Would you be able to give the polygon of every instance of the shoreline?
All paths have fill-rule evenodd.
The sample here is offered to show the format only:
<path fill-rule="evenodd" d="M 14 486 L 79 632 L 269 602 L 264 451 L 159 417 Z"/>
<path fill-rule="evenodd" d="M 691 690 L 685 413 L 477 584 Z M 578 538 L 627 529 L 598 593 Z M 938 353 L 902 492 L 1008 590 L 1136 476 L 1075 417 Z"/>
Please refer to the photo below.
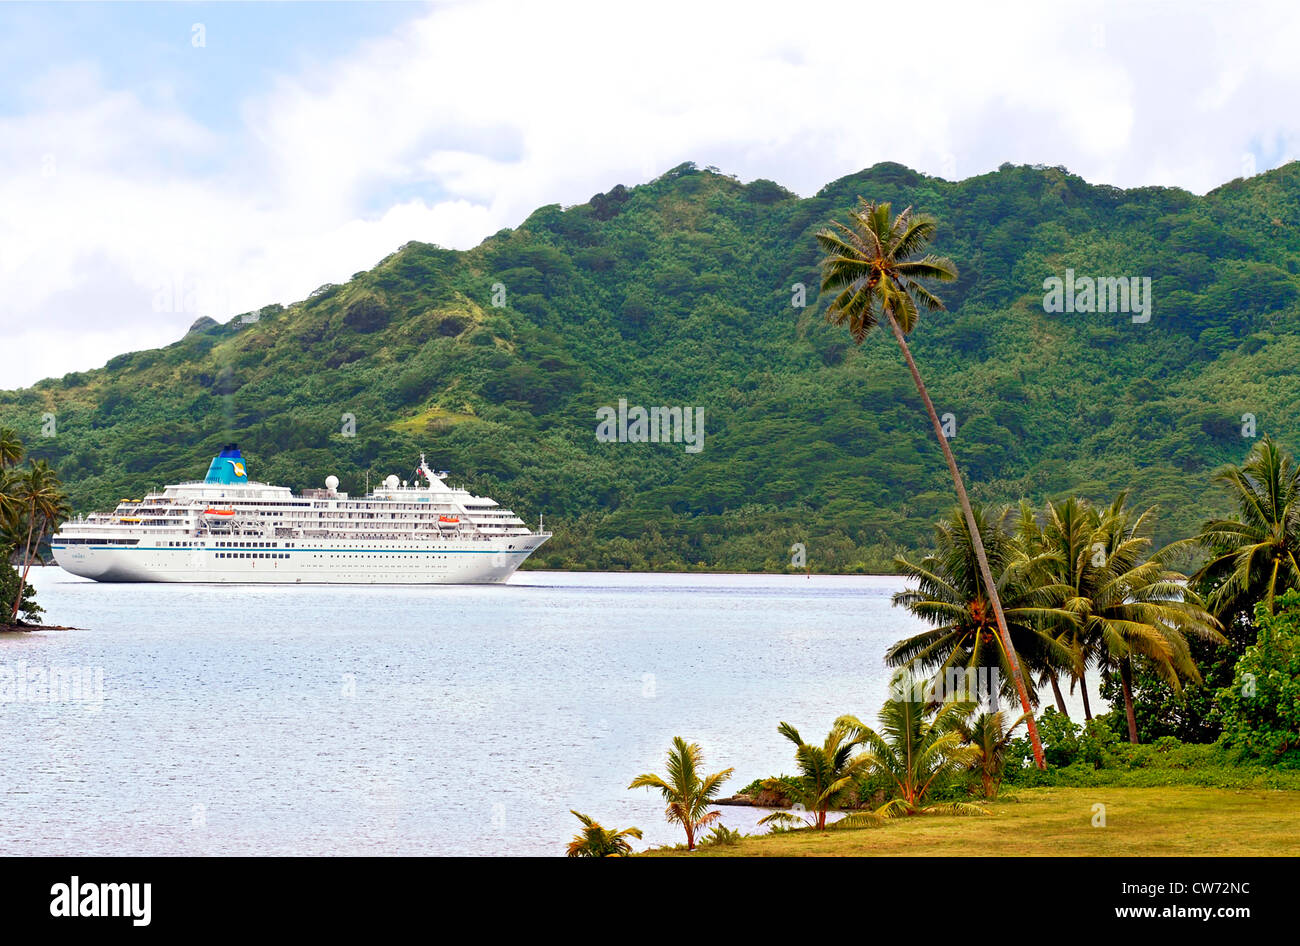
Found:
<path fill-rule="evenodd" d="M 54 625 L 32 624 L 9 624 L 0 624 L 0 634 L 9 634 L 28 633 L 37 631 L 50 630 L 62 631 L 63 630 L 84 630 L 84 628 L 70 626 Z"/>

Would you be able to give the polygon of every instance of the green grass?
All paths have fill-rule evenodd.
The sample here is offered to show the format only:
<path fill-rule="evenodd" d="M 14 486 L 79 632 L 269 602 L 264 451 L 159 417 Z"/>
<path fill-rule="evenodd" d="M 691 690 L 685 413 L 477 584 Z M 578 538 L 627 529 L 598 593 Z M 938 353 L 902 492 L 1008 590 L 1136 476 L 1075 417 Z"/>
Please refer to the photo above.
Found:
<path fill-rule="evenodd" d="M 432 407 L 413 416 L 390 423 L 388 429 L 403 433 L 418 435 L 445 429 L 462 423 L 476 421 L 480 419 L 471 414 L 447 411 L 437 407 Z"/>
<path fill-rule="evenodd" d="M 749 838 L 734 845 L 700 849 L 695 856 L 946 856 L 1026 855 L 1045 856 L 1300 856 L 1300 793 L 1283 791 L 1218 789 L 1189 786 L 1143 788 L 1109 787 L 1027 789 L 988 803 L 989 816 L 921 816 L 891 820 L 878 827 L 824 832 L 805 830 Z M 1105 827 L 1093 827 L 1094 807 L 1105 805 Z M 685 850 L 648 851 L 654 855 L 685 854 Z"/>

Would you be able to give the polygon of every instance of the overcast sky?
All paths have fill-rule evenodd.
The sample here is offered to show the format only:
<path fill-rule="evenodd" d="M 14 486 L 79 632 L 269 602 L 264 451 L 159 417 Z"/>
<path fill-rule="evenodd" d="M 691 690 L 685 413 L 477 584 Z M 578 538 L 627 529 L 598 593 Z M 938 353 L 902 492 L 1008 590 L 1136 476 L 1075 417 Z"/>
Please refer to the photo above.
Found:
<path fill-rule="evenodd" d="M 655 1 L 647 4 L 467 1 L 434 3 L 0 5 L 0 389 L 102 365 L 112 355 L 172 343 L 202 314 L 221 320 L 271 302 L 288 303 L 369 267 L 409 239 L 466 249 L 546 203 L 575 204 L 620 183 L 639 184 L 688 159 L 750 180 L 769 177 L 803 195 L 877 161 L 892 160 L 951 180 L 990 171 L 1005 161 L 1065 166 L 1094 183 L 1178 185 L 1198 193 L 1300 156 L 1300 3 L 936 3 Z"/>

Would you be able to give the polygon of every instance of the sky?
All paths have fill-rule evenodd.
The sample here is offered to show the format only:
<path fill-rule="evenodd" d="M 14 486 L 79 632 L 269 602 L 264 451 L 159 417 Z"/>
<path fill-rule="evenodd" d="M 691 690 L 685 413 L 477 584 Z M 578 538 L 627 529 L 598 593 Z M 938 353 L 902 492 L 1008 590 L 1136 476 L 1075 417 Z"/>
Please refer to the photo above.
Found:
<path fill-rule="evenodd" d="M 750 180 L 768 177 L 806 197 L 833 180 L 887 159 L 952 180 L 985 173 L 1005 162 L 1065 166 L 1095 184 L 1177 186 L 1199 193 L 1300 157 L 1300 3 L 1116 2 L 870 4 L 863 2 L 677 2 L 450 0 L 430 3 L 242 3 L 0 4 L 0 390 L 99 366 L 116 354 L 171 344 L 201 315 L 223 320 L 273 302 L 287 304 L 370 267 L 410 239 L 467 249 L 545 204 L 575 205 L 618 184 L 640 184 L 687 160 Z"/>

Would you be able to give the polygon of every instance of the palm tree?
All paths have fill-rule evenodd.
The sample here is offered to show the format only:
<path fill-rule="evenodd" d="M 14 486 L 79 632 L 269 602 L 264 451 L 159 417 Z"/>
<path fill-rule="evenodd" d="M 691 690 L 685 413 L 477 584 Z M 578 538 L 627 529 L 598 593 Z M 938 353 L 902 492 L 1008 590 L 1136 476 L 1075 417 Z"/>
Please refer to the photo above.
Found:
<path fill-rule="evenodd" d="M 17 477 L 9 470 L 21 461 L 23 454 L 23 443 L 12 428 L 0 427 L 0 531 L 0 554 L 0 565 L 7 565 L 10 555 L 17 546 L 17 541 L 7 541 L 6 536 L 11 540 L 17 529 L 17 523 L 21 516 L 21 505 L 16 496 L 17 488 Z"/>
<path fill-rule="evenodd" d="M 935 312 L 944 308 L 941 300 L 922 285 L 921 280 L 953 281 L 957 275 L 953 261 L 932 255 L 915 258 L 933 238 L 937 225 L 932 217 L 913 213 L 910 206 L 894 218 L 890 203 L 875 204 L 860 199 L 860 207 L 851 213 L 852 226 L 837 223 L 817 234 L 818 243 L 827 254 L 822 263 L 823 274 L 821 290 L 838 292 L 826 314 L 835 325 L 847 325 L 855 343 L 860 344 L 883 316 L 895 336 L 930 419 L 950 472 L 969 529 L 995 621 L 1024 713 L 1032 711 L 1029 691 L 1022 674 L 967 494 L 947 437 L 905 339 L 918 323 L 920 308 Z M 1046 768 L 1035 722 L 1030 718 L 1029 732 L 1038 768 Z"/>
<path fill-rule="evenodd" d="M 0 556 L 0 561 L 8 563 L 10 555 L 21 542 L 23 530 L 19 529 L 23 516 L 23 506 L 17 495 L 19 490 L 19 477 L 9 470 L 0 470 L 0 549 L 10 553 Z"/>
<path fill-rule="evenodd" d="M 1018 653 L 1037 666 L 1064 659 L 1064 650 L 1042 628 L 1047 623 L 1070 619 L 1070 615 L 1054 606 L 1061 589 L 1040 581 L 1035 573 L 1036 560 L 1025 556 L 1002 527 L 1005 512 L 991 521 L 979 506 L 971 512 L 991 569 L 999 576 L 996 592 L 1007 605 L 1003 620 L 1013 645 L 1009 651 L 1001 642 L 977 554 L 960 509 L 936 525 L 936 550 L 916 565 L 900 555 L 895 561 L 899 570 L 917 584 L 893 596 L 893 602 L 931 625 L 931 629 L 895 643 L 886 654 L 886 663 L 936 672 L 938 699 L 950 698 L 954 673 L 963 670 L 960 690 L 967 690 L 974 676 L 974 692 L 962 698 L 995 696 L 994 681 L 1000 683 L 1000 693 L 1015 694 L 1012 657 Z"/>
<path fill-rule="evenodd" d="M 1255 602 L 1263 602 L 1270 613 L 1274 611 L 1274 600 L 1284 589 L 1300 587 L 1300 488 L 1300 473 L 1290 456 L 1267 435 L 1252 448 L 1243 466 L 1227 466 L 1213 478 L 1226 489 L 1237 509 L 1237 518 L 1209 520 L 1189 542 L 1209 552 L 1210 558 L 1192 578 L 1196 581 L 1207 581 L 1216 585 L 1206 600 L 1211 611 L 1225 622 L 1240 611 L 1251 616 Z"/>
<path fill-rule="evenodd" d="M 801 796 L 793 800 L 804 809 L 814 812 L 814 817 L 807 823 L 818 830 L 825 830 L 827 826 L 827 814 L 830 809 L 843 807 L 850 802 L 856 778 L 866 769 L 867 759 L 861 755 L 854 757 L 850 730 L 845 726 L 837 724 L 831 730 L 821 746 L 805 743 L 796 729 L 786 722 L 781 722 L 777 731 L 796 745 L 796 761 L 802 776 L 805 788 Z M 791 822 L 799 820 L 788 812 L 779 811 L 760 819 L 759 824 Z M 851 815 L 834 824 L 835 827 L 847 826 L 845 820 L 855 823 L 861 815 Z"/>
<path fill-rule="evenodd" d="M 972 720 L 959 722 L 958 729 L 964 742 L 974 749 L 973 768 L 979 773 L 985 798 L 990 799 L 996 797 L 1005 770 L 1006 756 L 1014 731 L 1027 717 L 1022 714 L 1007 728 L 1005 714 L 1001 711 L 981 713 Z"/>
<path fill-rule="evenodd" d="M 18 481 L 17 497 L 25 520 L 26 529 L 21 558 L 22 568 L 17 595 L 12 603 L 10 622 L 16 621 L 33 558 L 47 532 L 52 532 L 69 512 L 66 495 L 57 476 L 45 460 L 36 460 Z"/>
<path fill-rule="evenodd" d="M 639 775 L 629 784 L 629 789 L 644 788 L 658 789 L 667 803 L 666 816 L 668 822 L 680 824 L 685 830 L 689 850 L 694 850 L 696 832 L 720 817 L 721 812 L 708 810 L 715 800 L 723 783 L 732 775 L 734 769 L 729 768 L 701 778 L 697 772 L 703 761 L 702 751 L 697 743 L 688 744 L 679 736 L 673 738 L 673 745 L 667 756 L 668 779 L 650 773 Z"/>
<path fill-rule="evenodd" d="M 1040 579 L 1050 581 L 1055 557 L 1049 549 L 1036 513 L 1027 501 L 1022 500 L 1019 507 L 1019 515 L 1014 535 L 1022 569 L 1026 570 L 1028 580 Z M 1040 655 L 1041 659 L 1034 669 L 1036 687 L 1050 686 L 1058 711 L 1068 718 L 1068 711 L 1060 685 L 1060 675 L 1067 674 L 1073 677 L 1073 656 L 1062 651 L 1069 651 L 1068 634 L 1063 633 L 1053 635 L 1061 650 Z"/>
<path fill-rule="evenodd" d="M 632 848 L 628 838 L 642 839 L 642 831 L 634 827 L 616 831 L 606 829 L 587 815 L 571 810 L 572 814 L 582 822 L 583 828 L 568 845 L 566 852 L 568 857 L 624 857 L 632 854 Z"/>
<path fill-rule="evenodd" d="M 937 812 L 940 806 L 924 806 L 925 798 L 941 777 L 958 774 L 976 761 L 976 750 L 963 744 L 960 724 L 973 710 L 974 704 L 967 702 L 947 702 L 936 707 L 925 700 L 906 698 L 916 690 L 914 680 L 904 675 L 902 696 L 887 700 L 879 714 L 880 733 L 851 715 L 841 716 L 835 725 L 849 728 L 853 744 L 864 746 L 863 758 L 868 771 L 884 774 L 893 782 L 897 796 L 877 810 L 876 814 L 885 817 Z M 976 806 L 958 802 L 942 807 L 952 813 L 987 813 Z"/>
<path fill-rule="evenodd" d="M 1077 596 L 1065 604 L 1077 616 L 1085 654 L 1102 670 L 1120 672 L 1130 743 L 1138 742 L 1132 690 L 1132 658 L 1141 657 L 1151 661 L 1158 675 L 1179 693 L 1181 678 L 1199 681 L 1200 677 L 1187 645 L 1186 634 L 1225 643 L 1218 621 L 1205 610 L 1199 597 L 1186 586 L 1186 576 L 1166 566 L 1166 552 L 1147 557 L 1154 506 L 1135 516 L 1126 506 L 1128 493 L 1121 493 L 1100 516 L 1093 543 L 1096 557 L 1084 571 Z"/>
<path fill-rule="evenodd" d="M 8 427 L 0 427 L 0 471 L 16 466 L 21 460 L 24 452 L 23 443 L 14 430 Z"/>
<path fill-rule="evenodd" d="M 1093 719 L 1085 678 L 1089 657 L 1085 628 L 1078 615 L 1086 610 L 1086 603 L 1104 560 L 1104 543 L 1099 541 L 1100 518 L 1096 510 L 1083 498 L 1070 497 L 1047 505 L 1042 528 L 1023 503 L 1018 536 L 1021 548 L 1036 554 L 1033 571 L 1041 583 L 1057 590 L 1056 603 L 1069 617 L 1049 622 L 1049 631 L 1060 648 L 1054 654 L 1066 656 L 1063 662 L 1050 662 L 1045 671 L 1057 700 L 1058 710 L 1068 717 L 1057 679 L 1058 670 L 1069 674 L 1072 692 L 1080 687 L 1086 720 Z"/>

